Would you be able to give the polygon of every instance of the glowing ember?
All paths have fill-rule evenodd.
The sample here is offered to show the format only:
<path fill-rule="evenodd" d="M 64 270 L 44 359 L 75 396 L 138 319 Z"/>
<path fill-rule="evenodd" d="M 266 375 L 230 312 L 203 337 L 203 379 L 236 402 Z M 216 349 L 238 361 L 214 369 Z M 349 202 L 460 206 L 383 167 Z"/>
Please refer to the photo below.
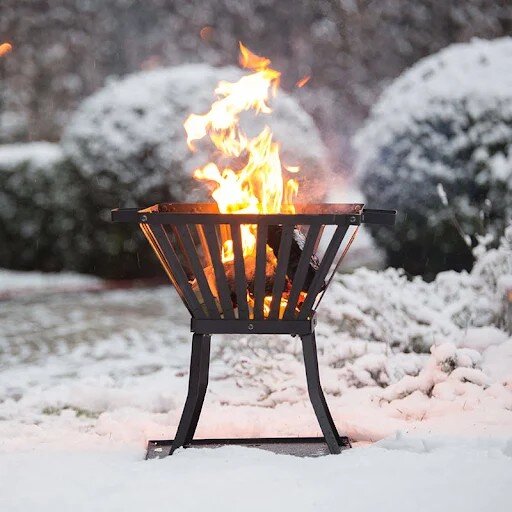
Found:
<path fill-rule="evenodd" d="M 203 115 L 191 114 L 184 124 L 190 149 L 194 150 L 194 141 L 208 137 L 220 154 L 227 160 L 242 162 L 236 169 L 231 166 L 220 167 L 212 161 L 194 172 L 194 178 L 213 184 L 212 198 L 217 202 L 220 213 L 256 214 L 295 213 L 293 201 L 298 191 L 298 181 L 292 178 L 283 180 L 283 168 L 290 173 L 297 173 L 300 168 L 282 166 L 279 153 L 279 145 L 274 141 L 271 129 L 267 126 L 257 135 L 251 138 L 241 130 L 239 123 L 241 112 L 252 111 L 257 114 L 268 114 L 272 111 L 268 103 L 270 97 L 276 93 L 280 79 L 280 73 L 270 67 L 271 60 L 255 55 L 240 43 L 240 63 L 242 67 L 253 71 L 236 82 L 220 81 L 215 90 L 218 99 L 211 106 L 209 112 Z M 256 237 L 256 225 L 242 225 L 241 232 L 244 260 L 248 269 L 255 257 Z M 222 260 L 225 264 L 234 261 L 233 244 L 232 239 L 223 239 Z M 276 260 L 272 250 L 267 246 L 268 261 Z"/>
<path fill-rule="evenodd" d="M 5 43 L 0 44 L 0 57 L 1 57 L 12 51 L 13 46 L 9 43 L 5 42 Z"/>
<path fill-rule="evenodd" d="M 296 87 L 301 88 L 303 87 L 310 81 L 311 77 L 310 75 L 307 75 L 305 76 L 296 82 Z"/>

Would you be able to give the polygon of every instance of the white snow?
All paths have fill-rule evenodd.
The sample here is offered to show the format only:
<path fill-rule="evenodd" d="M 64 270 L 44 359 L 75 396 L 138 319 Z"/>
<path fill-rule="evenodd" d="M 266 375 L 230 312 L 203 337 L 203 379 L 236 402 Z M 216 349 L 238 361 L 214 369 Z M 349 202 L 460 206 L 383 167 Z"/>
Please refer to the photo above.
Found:
<path fill-rule="evenodd" d="M 339 430 L 356 441 L 354 450 L 335 456 L 308 460 L 235 447 L 204 451 L 182 450 L 164 461 L 142 461 L 147 438 L 173 438 L 187 390 L 190 337 L 187 313 L 171 287 L 142 290 L 28 294 L 0 302 L 0 510 L 122 510 L 127 512 L 166 506 L 178 510 L 262 510 L 447 510 L 453 511 L 508 510 L 512 493 L 512 338 L 501 329 L 489 326 L 460 328 L 446 304 L 459 301 L 459 286 L 472 275 L 441 275 L 435 283 L 406 282 L 398 275 L 361 270 L 352 275 L 339 275 L 322 304 L 318 328 L 319 357 L 324 390 Z M 226 437 L 319 435 L 319 430 L 308 400 L 299 341 L 288 337 L 214 336 L 212 344 L 211 378 L 197 437 Z M 390 339 L 403 340 L 421 327 L 440 333 L 423 346 L 424 353 L 402 352 L 406 345 L 391 346 Z"/>
<path fill-rule="evenodd" d="M 52 168 L 56 163 L 62 159 L 62 151 L 59 145 L 47 142 L 33 142 L 31 143 L 25 143 L 0 145 L 0 170 L 12 170 L 21 165 L 26 164 L 35 169 L 40 171 Z"/>
<path fill-rule="evenodd" d="M 96 277 L 68 272 L 56 273 L 28 272 L 0 269 L 0 298 L 23 293 L 28 291 L 32 294 L 36 292 L 46 293 L 51 292 L 81 289 L 100 286 L 104 281 Z"/>
<path fill-rule="evenodd" d="M 50 451 L 24 452 L 2 461 L 1 471 L 3 491 L 0 500 L 1 510 L 54 512 L 58 510 L 124 512 L 167 509 L 181 511 L 217 510 L 236 511 L 376 511 L 480 511 L 508 512 L 512 495 L 512 462 L 506 442 L 449 443 L 432 440 L 399 438 L 367 448 L 356 448 L 342 455 L 317 459 L 297 459 L 256 450 L 231 447 L 217 450 L 177 452 L 172 458 L 148 462 L 141 461 L 142 450 L 132 451 L 87 449 L 80 452 Z"/>

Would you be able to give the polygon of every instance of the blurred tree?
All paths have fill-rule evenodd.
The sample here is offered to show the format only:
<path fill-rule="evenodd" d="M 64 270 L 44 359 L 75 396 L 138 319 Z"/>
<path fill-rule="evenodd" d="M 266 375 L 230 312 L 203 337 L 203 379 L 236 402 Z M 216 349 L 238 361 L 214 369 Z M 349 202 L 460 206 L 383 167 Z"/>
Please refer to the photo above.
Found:
<path fill-rule="evenodd" d="M 452 42 L 466 41 L 473 37 L 493 38 L 509 33 L 512 28 L 512 4 L 507 0 L 424 0 L 420 2 L 405 0 L 148 0 L 2 0 L 0 6 L 0 32 L 2 39 L 13 43 L 14 51 L 0 60 L 0 142 L 42 139 L 57 140 L 72 110 L 80 100 L 101 86 L 107 76 L 167 65 L 203 61 L 216 65 L 233 64 L 237 56 L 237 41 L 242 40 L 255 51 L 271 57 L 277 67 L 284 72 L 283 85 L 290 90 L 303 75 L 309 74 L 313 77 L 306 87 L 297 91 L 298 98 L 319 124 L 336 166 L 348 166 L 351 161 L 349 138 L 359 125 L 384 84 L 420 58 L 436 51 Z"/>

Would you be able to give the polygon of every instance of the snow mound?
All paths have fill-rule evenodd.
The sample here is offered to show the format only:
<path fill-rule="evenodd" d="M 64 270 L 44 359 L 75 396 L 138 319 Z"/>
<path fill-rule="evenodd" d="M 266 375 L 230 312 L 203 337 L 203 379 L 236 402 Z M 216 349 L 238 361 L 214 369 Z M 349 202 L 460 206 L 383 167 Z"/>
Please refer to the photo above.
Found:
<path fill-rule="evenodd" d="M 503 342 L 504 333 L 500 329 L 506 328 L 508 305 L 505 292 L 512 275 L 512 225 L 506 231 L 497 248 L 481 251 L 471 273 L 447 271 L 440 273 L 433 282 L 427 282 L 418 277 L 410 280 L 403 271 L 391 268 L 378 272 L 362 268 L 350 274 L 338 274 L 330 285 L 320 311 L 329 321 L 354 337 L 385 343 L 391 348 L 422 353 L 428 352 L 432 345 L 449 340 L 461 346 L 479 348 Z"/>

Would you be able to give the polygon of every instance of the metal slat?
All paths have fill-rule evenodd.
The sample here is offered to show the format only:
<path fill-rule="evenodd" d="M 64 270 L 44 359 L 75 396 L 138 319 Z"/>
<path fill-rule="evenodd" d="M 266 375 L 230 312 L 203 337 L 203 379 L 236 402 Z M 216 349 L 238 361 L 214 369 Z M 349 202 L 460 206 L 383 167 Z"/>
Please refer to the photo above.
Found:
<path fill-rule="evenodd" d="M 320 229 L 321 225 L 311 225 L 309 229 L 301 256 L 293 279 L 292 288 L 288 299 L 288 303 L 283 316 L 284 319 L 293 319 L 295 315 L 295 308 L 301 291 L 304 285 L 310 261 Z"/>
<path fill-rule="evenodd" d="M 359 228 L 358 225 L 353 232 L 335 266 L 332 272 L 325 285 L 325 287 L 316 303 L 313 308 L 315 312 L 320 303 L 324 296 L 326 291 L 334 277 L 339 267 L 343 261 L 355 238 L 358 232 Z"/>
<path fill-rule="evenodd" d="M 293 232 L 294 228 L 294 224 L 285 224 L 282 228 L 280 244 L 277 257 L 277 266 L 275 274 L 272 295 L 272 300 L 268 319 L 278 319 L 279 317 L 281 297 L 284 289 L 287 268 L 289 260 Z"/>
<path fill-rule="evenodd" d="M 266 252 L 267 234 L 268 225 L 261 223 L 257 227 L 256 256 L 255 281 L 254 288 L 254 319 L 259 320 L 264 318 L 264 313 L 263 309 L 265 293 Z"/>
<path fill-rule="evenodd" d="M 173 234 L 176 241 L 175 251 L 180 260 L 182 267 L 186 274 L 189 282 L 194 274 L 193 267 L 192 269 L 191 265 L 188 252 L 186 251 L 182 240 L 178 230 L 179 226 L 171 225 L 170 229 L 164 226 L 164 230 L 167 234 L 170 241 L 171 233 Z"/>
<path fill-rule="evenodd" d="M 158 258 L 163 268 L 177 292 L 188 311 L 193 317 L 193 312 L 186 301 L 182 291 L 176 281 L 171 271 L 170 266 L 162 252 L 151 230 L 149 225 L 140 224 L 140 227 L 154 251 Z"/>
<path fill-rule="evenodd" d="M 186 274 L 182 267 L 180 262 L 170 241 L 165 230 L 162 225 L 153 225 L 152 227 L 153 233 L 163 254 L 169 265 L 177 285 L 181 290 L 194 316 L 198 318 L 206 318 L 206 315 L 190 285 Z"/>
<path fill-rule="evenodd" d="M 231 234 L 231 238 L 233 242 L 235 276 L 235 290 L 237 295 L 238 315 L 238 319 L 249 319 L 249 311 L 247 301 L 247 285 L 245 271 L 245 265 L 243 255 L 243 249 L 241 235 L 241 225 L 233 223 L 230 226 Z"/>
<path fill-rule="evenodd" d="M 212 263 L 205 237 L 204 232 L 202 225 L 201 225 L 197 223 L 193 223 L 193 225 L 195 225 L 199 238 L 205 262 L 205 266 L 213 266 Z"/>
<path fill-rule="evenodd" d="M 224 317 L 225 318 L 233 319 L 235 318 L 233 306 L 231 299 L 231 295 L 225 271 L 225 269 L 220 256 L 221 250 L 215 226 L 211 224 L 204 224 L 203 228 L 214 270 L 217 289 Z"/>
<path fill-rule="evenodd" d="M 323 257 L 319 267 L 308 289 L 307 296 L 299 311 L 298 319 L 306 319 L 309 315 L 311 313 L 314 302 L 324 283 L 326 277 L 337 253 L 349 226 L 342 224 L 336 228 Z"/>
<path fill-rule="evenodd" d="M 178 233 L 193 270 L 198 286 L 210 317 L 216 319 L 220 319 L 220 313 L 215 302 L 215 300 L 210 288 L 202 265 L 198 255 L 196 247 L 190 232 L 189 226 L 185 225 L 181 225 L 176 227 Z"/>

